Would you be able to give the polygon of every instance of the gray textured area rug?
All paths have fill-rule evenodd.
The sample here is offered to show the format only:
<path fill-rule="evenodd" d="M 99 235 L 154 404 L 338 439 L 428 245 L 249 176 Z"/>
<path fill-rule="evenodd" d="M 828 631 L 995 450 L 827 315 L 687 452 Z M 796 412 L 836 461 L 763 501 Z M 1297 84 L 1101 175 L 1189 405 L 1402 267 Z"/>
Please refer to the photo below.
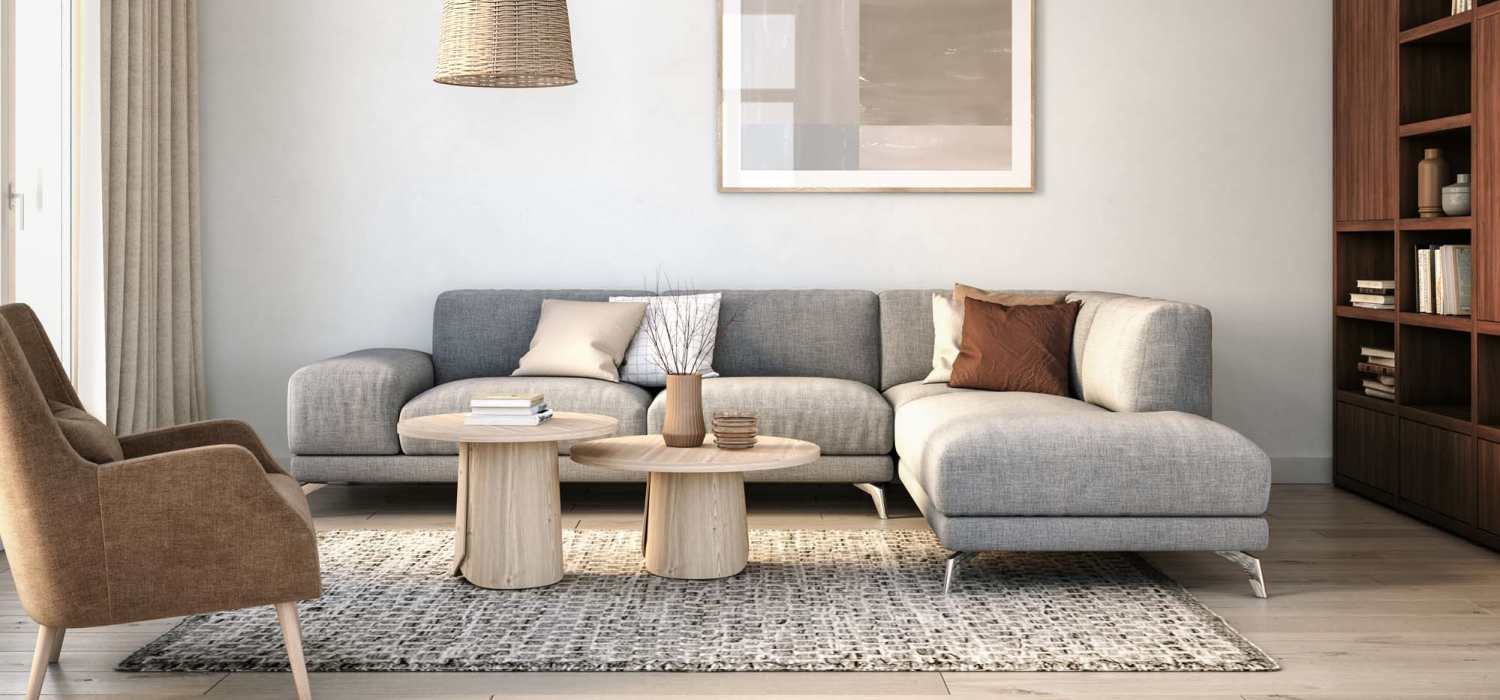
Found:
<path fill-rule="evenodd" d="M 1166 576 L 1135 555 L 1110 553 L 986 554 L 965 563 L 960 586 L 944 597 L 940 579 L 946 552 L 927 530 L 756 530 L 751 533 L 751 564 L 738 576 L 710 582 L 660 579 L 642 571 L 638 531 L 566 531 L 566 577 L 555 586 L 523 591 L 489 591 L 445 575 L 452 551 L 452 532 L 442 530 L 330 531 L 321 536 L 324 596 L 300 605 L 307 663 L 311 671 L 1245 671 L 1277 669 L 1276 663 Z M 192 617 L 118 664 L 125 671 L 271 671 L 287 669 L 281 638 L 270 606 Z"/>

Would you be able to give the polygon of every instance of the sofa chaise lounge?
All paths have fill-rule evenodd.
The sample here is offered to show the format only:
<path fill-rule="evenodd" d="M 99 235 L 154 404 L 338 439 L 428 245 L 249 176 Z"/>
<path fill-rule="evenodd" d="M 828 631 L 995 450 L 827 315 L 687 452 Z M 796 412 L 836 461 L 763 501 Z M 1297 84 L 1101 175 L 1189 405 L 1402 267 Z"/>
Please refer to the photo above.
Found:
<path fill-rule="evenodd" d="M 1251 441 L 1210 419 L 1211 321 L 1207 310 L 1190 304 L 1103 293 L 1072 293 L 1068 299 L 1082 302 L 1073 338 L 1072 396 L 978 391 L 920 382 L 932 365 L 931 290 L 721 290 L 723 295 L 714 366 L 721 376 L 703 381 L 705 414 L 721 408 L 756 411 L 764 434 L 805 439 L 821 446 L 824 457 L 808 466 L 752 474 L 759 481 L 854 484 L 870 493 L 884 518 L 884 486 L 900 478 L 944 546 L 957 552 L 948 562 L 944 586 L 952 586 L 959 562 L 976 552 L 1037 550 L 1216 551 L 1245 567 L 1257 595 L 1265 595 L 1258 561 L 1247 554 L 1268 544 L 1269 459 Z M 619 419 L 621 434 L 659 433 L 666 408 L 658 390 L 589 378 L 509 376 L 528 347 L 545 298 L 604 301 L 611 295 L 650 295 L 641 291 L 581 290 L 459 290 L 442 293 L 435 304 L 432 353 L 403 349 L 362 350 L 302 367 L 289 379 L 288 412 L 292 472 L 303 482 L 454 482 L 456 445 L 398 437 L 395 424 L 402 418 L 464 410 L 471 395 L 501 391 L 542 391 L 556 409 L 605 414 Z M 563 443 L 560 468 L 563 481 L 622 481 L 634 475 L 573 463 Z"/>

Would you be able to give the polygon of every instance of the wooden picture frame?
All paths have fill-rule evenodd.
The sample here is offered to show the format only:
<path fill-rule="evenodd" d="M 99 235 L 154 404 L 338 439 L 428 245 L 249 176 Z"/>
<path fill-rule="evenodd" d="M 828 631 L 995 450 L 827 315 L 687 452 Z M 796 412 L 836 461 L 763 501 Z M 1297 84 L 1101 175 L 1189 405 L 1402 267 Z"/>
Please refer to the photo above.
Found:
<path fill-rule="evenodd" d="M 819 6 L 816 0 L 719 0 L 718 77 L 716 120 L 717 179 L 719 192 L 1035 192 L 1035 0 L 941 0 L 937 3 L 911 0 L 847 0 Z M 926 24 L 912 32 L 912 20 Z"/>

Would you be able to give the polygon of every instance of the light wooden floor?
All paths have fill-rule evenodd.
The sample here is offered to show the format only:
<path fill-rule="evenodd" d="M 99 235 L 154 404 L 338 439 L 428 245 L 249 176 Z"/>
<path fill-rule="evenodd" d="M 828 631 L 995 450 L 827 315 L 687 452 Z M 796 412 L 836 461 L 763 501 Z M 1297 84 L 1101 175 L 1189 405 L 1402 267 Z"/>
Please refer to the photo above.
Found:
<path fill-rule="evenodd" d="M 1276 487 L 1271 505 L 1273 547 L 1264 557 L 1272 599 L 1256 600 L 1236 567 L 1210 554 L 1152 555 L 1152 560 L 1284 665 L 1275 673 L 1036 673 L 488 674 L 313 674 L 313 690 L 318 698 L 388 697 L 505 698 L 530 695 L 615 696 L 700 695 L 887 695 L 911 697 L 976 694 L 1036 697 L 1347 698 L 1443 697 L 1500 699 L 1500 556 L 1330 487 Z M 114 663 L 174 624 L 167 621 L 69 632 L 61 663 L 48 674 L 47 693 L 141 697 L 205 694 L 214 697 L 287 697 L 293 686 L 286 674 L 129 674 L 110 671 Z M 453 487 L 332 487 L 310 497 L 320 528 L 408 528 L 452 526 Z M 850 487 L 751 487 L 751 526 L 825 528 L 926 527 L 909 503 L 900 504 L 884 526 L 873 516 L 868 499 Z M 564 491 L 567 525 L 585 528 L 623 528 L 638 525 L 641 492 L 626 487 L 568 487 Z M 18 605 L 13 584 L 5 577 L 0 597 L 6 627 L 0 638 L 0 694 L 22 692 L 36 629 Z"/>

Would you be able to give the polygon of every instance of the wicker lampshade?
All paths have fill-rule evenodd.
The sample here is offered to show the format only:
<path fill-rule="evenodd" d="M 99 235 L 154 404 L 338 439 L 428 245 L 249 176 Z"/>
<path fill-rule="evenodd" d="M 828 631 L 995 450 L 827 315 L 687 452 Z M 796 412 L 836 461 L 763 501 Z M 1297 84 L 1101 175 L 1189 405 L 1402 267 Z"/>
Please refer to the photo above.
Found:
<path fill-rule="evenodd" d="M 572 54 L 568 13 L 566 0 L 445 0 L 441 18 L 438 57 L 434 80 L 439 83 L 462 86 L 515 88 L 564 86 L 576 83 Z"/>

